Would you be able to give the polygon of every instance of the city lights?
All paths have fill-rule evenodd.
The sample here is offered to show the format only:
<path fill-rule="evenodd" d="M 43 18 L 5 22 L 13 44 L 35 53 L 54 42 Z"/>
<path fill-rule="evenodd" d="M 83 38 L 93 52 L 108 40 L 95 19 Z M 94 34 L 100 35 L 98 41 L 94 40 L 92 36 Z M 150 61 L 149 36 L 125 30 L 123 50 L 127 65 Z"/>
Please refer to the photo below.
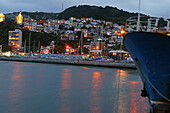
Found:
<path fill-rule="evenodd" d="M 22 24 L 23 20 L 23 16 L 21 15 L 21 11 L 17 17 L 16 16 L 17 20 L 17 24 Z"/>
<path fill-rule="evenodd" d="M 2 12 L 0 15 L 0 22 L 3 22 L 5 20 L 5 16 Z"/>

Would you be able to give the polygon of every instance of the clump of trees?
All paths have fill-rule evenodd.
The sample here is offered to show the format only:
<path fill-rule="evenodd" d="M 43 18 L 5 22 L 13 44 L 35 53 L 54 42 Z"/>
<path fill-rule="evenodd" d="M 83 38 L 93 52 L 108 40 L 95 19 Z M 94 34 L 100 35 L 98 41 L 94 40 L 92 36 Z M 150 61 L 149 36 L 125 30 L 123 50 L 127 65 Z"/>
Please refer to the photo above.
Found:
<path fill-rule="evenodd" d="M 56 17 L 59 19 L 69 19 L 70 17 L 83 18 L 88 18 L 93 17 L 94 19 L 98 19 L 108 21 L 110 21 L 114 23 L 121 24 L 125 24 L 126 20 L 127 19 L 132 16 L 137 16 L 137 14 L 135 13 L 130 13 L 126 11 L 121 10 L 123 9 L 117 9 L 119 8 L 107 6 L 103 8 L 104 7 L 92 6 L 85 5 L 81 5 L 77 7 L 75 6 L 71 7 L 67 9 L 58 15 L 60 16 Z"/>

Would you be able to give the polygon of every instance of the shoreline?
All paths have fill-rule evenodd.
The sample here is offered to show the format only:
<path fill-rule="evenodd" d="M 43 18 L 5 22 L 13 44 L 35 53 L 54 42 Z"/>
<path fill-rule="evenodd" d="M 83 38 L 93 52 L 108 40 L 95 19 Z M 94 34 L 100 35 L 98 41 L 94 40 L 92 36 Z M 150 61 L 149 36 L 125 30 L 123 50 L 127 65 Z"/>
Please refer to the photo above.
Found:
<path fill-rule="evenodd" d="M 132 69 L 136 69 L 135 64 L 133 63 L 123 63 L 103 61 L 90 61 L 78 60 L 80 61 L 76 60 L 62 59 L 49 58 L 45 58 L 31 57 L 8 57 L 0 56 L 0 60 L 3 61 L 13 61 L 26 62 L 41 63 L 56 64 L 74 65 L 85 66 L 91 66 L 102 67 L 117 68 L 123 68 Z"/>

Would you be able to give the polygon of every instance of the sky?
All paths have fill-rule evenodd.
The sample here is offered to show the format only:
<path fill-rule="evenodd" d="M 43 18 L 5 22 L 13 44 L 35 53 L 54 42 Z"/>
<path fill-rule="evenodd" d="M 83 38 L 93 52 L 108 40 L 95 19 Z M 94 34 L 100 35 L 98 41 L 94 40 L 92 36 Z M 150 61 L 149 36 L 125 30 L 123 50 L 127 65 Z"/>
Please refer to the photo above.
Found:
<path fill-rule="evenodd" d="M 63 4 L 63 8 L 65 9 L 72 6 L 83 5 L 92 5 L 106 7 L 104 6 L 109 6 L 116 7 L 123 10 L 131 12 L 137 12 L 138 10 L 138 6 L 139 0 L 0 0 L 0 13 L 7 13 L 23 11 L 30 11 L 36 12 L 34 11 L 49 12 L 55 12 L 57 13 L 62 11 L 62 2 Z M 152 16 L 159 17 L 170 18 L 170 0 L 141 0 L 141 13 Z"/>

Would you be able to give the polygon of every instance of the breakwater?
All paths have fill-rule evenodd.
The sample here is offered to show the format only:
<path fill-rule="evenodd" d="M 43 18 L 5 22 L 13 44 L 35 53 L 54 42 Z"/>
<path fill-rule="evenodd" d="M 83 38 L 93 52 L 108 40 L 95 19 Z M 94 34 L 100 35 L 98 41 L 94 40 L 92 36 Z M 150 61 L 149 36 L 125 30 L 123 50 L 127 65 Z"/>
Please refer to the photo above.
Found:
<path fill-rule="evenodd" d="M 31 57 L 16 57 L 18 56 L 8 57 L 0 56 L 0 60 L 7 61 L 12 61 L 27 62 L 45 63 L 56 64 L 65 64 L 74 65 L 89 66 L 107 67 L 116 68 L 123 68 L 136 69 L 136 68 L 134 63 L 128 63 L 116 62 L 100 61 L 93 61 L 77 60 L 63 59 L 47 58 Z"/>

